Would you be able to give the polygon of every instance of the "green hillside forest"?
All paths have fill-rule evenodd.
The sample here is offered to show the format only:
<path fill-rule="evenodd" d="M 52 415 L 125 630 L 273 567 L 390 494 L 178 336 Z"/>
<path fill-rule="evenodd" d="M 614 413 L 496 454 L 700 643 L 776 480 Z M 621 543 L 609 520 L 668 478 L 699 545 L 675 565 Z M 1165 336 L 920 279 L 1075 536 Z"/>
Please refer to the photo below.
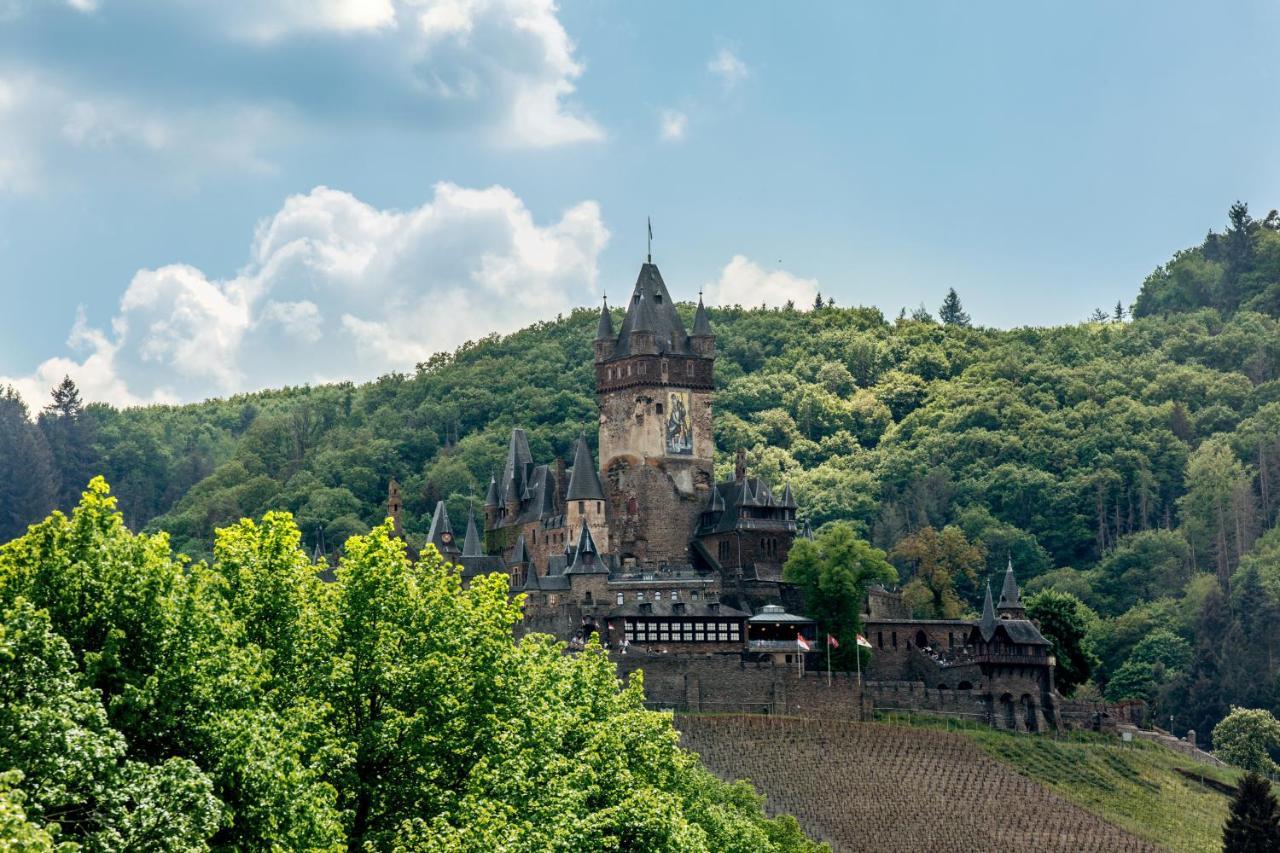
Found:
<path fill-rule="evenodd" d="M 951 297 L 934 317 L 924 308 L 892 318 L 875 308 L 832 305 L 712 309 L 718 350 L 716 399 L 719 464 L 727 474 L 735 448 L 746 448 L 753 473 L 793 487 L 802 513 L 815 527 L 842 519 L 889 553 L 919 615 L 958 615 L 977 606 L 982 582 L 1011 558 L 1026 589 L 1067 592 L 1086 604 L 1092 675 L 1082 695 L 1148 699 L 1159 725 L 1198 731 L 1202 743 L 1232 705 L 1277 710 L 1280 629 L 1280 215 L 1256 219 L 1239 203 L 1200 245 L 1177 252 L 1111 308 L 1051 328 L 985 329 Z M 367 534 L 382 521 L 388 480 L 404 485 L 406 528 L 421 538 L 436 499 L 460 514 L 482 497 L 492 471 L 500 469 L 510 428 L 525 426 L 535 458 L 564 455 L 581 432 L 594 442 L 592 343 L 597 311 L 585 308 L 504 337 L 492 336 L 371 383 L 288 388 L 194 404 L 120 410 L 82 402 L 70 382 L 42 401 L 0 395 L 0 541 L 16 536 L 54 507 L 71 508 L 93 475 L 105 476 L 130 529 L 166 532 L 174 550 L 198 559 L 214 554 L 215 530 L 279 509 L 294 514 L 306 552 L 335 553 L 351 535 Z"/>

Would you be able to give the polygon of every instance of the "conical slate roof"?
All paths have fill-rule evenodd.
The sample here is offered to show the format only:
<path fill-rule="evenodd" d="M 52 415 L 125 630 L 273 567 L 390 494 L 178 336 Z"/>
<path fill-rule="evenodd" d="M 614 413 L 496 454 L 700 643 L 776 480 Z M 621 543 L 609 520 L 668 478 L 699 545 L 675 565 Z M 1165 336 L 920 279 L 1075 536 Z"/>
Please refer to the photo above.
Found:
<path fill-rule="evenodd" d="M 441 554 L 446 556 L 459 553 L 454 540 L 454 536 L 444 501 L 439 501 L 436 505 L 428 535 L 428 542 L 434 545 Z"/>
<path fill-rule="evenodd" d="M 692 336 L 697 337 L 708 337 L 713 335 L 708 314 L 704 305 L 701 294 L 700 293 L 697 308 L 695 314 Z"/>
<path fill-rule="evenodd" d="M 524 536 L 521 534 L 518 538 L 511 559 L 511 563 L 516 564 L 521 564 L 530 563 L 529 554 Z"/>
<path fill-rule="evenodd" d="M 614 358 L 620 358 L 631 354 L 631 336 L 633 331 L 645 331 L 654 333 L 658 352 L 662 354 L 690 355 L 689 336 L 676 310 L 675 305 L 655 264 L 645 262 L 641 269 L 615 344 Z"/>
<path fill-rule="evenodd" d="M 997 620 L 993 604 L 989 579 L 986 586 L 986 591 L 983 612 L 979 622 L 979 627 L 984 641 L 989 641 L 994 634 L 997 624 Z"/>
<path fill-rule="evenodd" d="M 784 491 L 781 503 L 780 505 L 784 508 L 793 509 L 798 508 L 792 492 L 789 482 L 787 482 L 784 487 Z"/>
<path fill-rule="evenodd" d="M 468 521 L 462 551 L 462 556 L 472 557 L 473 556 L 482 556 L 483 552 L 481 540 L 476 527 L 475 520 L 474 509 L 468 514 Z"/>
<path fill-rule="evenodd" d="M 1020 590 L 1016 581 L 1010 556 L 1003 582 L 1002 590 L 999 601 L 998 609 L 1001 613 L 1010 612 L 1020 616 L 1024 615 L 1025 611 L 1021 599 Z"/>
<path fill-rule="evenodd" d="M 484 506 L 488 508 L 497 507 L 501 504 L 498 494 L 498 487 L 496 479 L 491 473 L 491 478 L 486 495 Z"/>
<path fill-rule="evenodd" d="M 612 340 L 615 336 L 610 311 L 607 304 L 607 300 L 603 300 L 596 338 L 596 340 Z"/>
<path fill-rule="evenodd" d="M 572 470 L 566 492 L 566 500 L 593 500 L 604 501 L 605 495 L 591 453 L 584 438 L 580 437 L 576 443 Z"/>
<path fill-rule="evenodd" d="M 573 561 L 566 570 L 564 574 L 608 574 L 608 568 L 600 557 L 598 550 L 588 526 L 584 521 L 581 527 L 577 545 L 574 551 Z"/>

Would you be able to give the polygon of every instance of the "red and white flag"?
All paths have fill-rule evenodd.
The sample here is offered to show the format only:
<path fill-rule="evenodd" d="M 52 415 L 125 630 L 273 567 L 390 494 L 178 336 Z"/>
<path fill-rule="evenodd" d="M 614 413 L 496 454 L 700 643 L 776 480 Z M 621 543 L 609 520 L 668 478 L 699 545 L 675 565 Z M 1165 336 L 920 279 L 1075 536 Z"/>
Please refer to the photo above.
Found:
<path fill-rule="evenodd" d="M 870 649 L 872 648 L 872 644 L 863 636 L 859 634 L 856 639 L 857 641 L 857 645 Z"/>
<path fill-rule="evenodd" d="M 829 645 L 834 648 L 839 648 L 839 643 L 836 638 L 832 635 L 828 633 L 827 640 Z"/>
<path fill-rule="evenodd" d="M 811 646 L 809 642 L 805 639 L 803 635 L 799 634 L 798 633 L 796 642 L 799 647 L 804 650 L 807 651 L 811 650 Z"/>

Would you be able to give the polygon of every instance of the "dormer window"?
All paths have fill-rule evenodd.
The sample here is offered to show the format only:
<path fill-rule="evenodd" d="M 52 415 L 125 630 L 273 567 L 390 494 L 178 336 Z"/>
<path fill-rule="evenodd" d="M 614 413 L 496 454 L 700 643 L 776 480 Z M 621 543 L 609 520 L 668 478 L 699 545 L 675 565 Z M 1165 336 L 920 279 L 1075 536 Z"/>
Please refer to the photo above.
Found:
<path fill-rule="evenodd" d="M 639 609 L 642 614 L 652 614 L 652 604 L 647 602 L 641 604 Z"/>
<path fill-rule="evenodd" d="M 654 297 L 654 302 L 660 305 L 662 301 L 662 297 L 660 293 L 656 293 Z"/>

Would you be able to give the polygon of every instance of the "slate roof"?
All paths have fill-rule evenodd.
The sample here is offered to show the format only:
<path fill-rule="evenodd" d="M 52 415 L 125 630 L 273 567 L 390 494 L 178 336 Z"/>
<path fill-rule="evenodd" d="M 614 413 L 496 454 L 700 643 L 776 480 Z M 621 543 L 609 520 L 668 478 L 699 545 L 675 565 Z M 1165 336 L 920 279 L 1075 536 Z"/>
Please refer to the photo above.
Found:
<path fill-rule="evenodd" d="M 622 358 L 631 355 L 631 336 L 633 331 L 648 331 L 654 334 L 659 354 L 693 355 L 689 342 L 689 336 L 678 314 L 657 266 L 651 263 L 644 263 L 641 268 L 621 327 L 617 337 L 612 358 Z"/>
<path fill-rule="evenodd" d="M 453 532 L 444 501 L 438 501 L 436 505 L 428 535 L 428 542 L 434 545 L 442 556 L 458 555 L 459 551 L 454 539 Z"/>
<path fill-rule="evenodd" d="M 748 621 L 752 624 L 814 624 L 814 620 L 788 613 L 780 605 L 765 605 L 760 612 L 751 617 Z"/>
<path fill-rule="evenodd" d="M 606 299 L 602 303 L 601 314 L 598 325 L 596 340 L 610 340 L 615 338 L 610 311 Z"/>
<path fill-rule="evenodd" d="M 576 547 L 575 546 L 572 560 L 564 574 L 609 574 L 609 568 L 607 563 L 600 555 L 589 528 L 584 521 L 581 527 Z"/>
<path fill-rule="evenodd" d="M 467 557 L 477 557 L 483 555 L 483 548 L 481 539 L 476 527 L 475 520 L 474 510 L 471 510 L 468 515 L 468 521 L 462 549 L 462 556 Z"/>
<path fill-rule="evenodd" d="M 724 604 L 701 602 L 664 601 L 642 602 L 632 601 L 617 606 L 609 611 L 607 618 L 622 617 L 694 618 L 699 617 L 728 618 L 741 618 L 749 615 L 745 612 Z"/>
<path fill-rule="evenodd" d="M 566 491 L 566 500 L 605 500 L 604 491 L 591 453 L 584 438 L 580 437 L 576 443 L 572 469 Z"/>
<path fill-rule="evenodd" d="M 695 315 L 692 333 L 692 336 L 698 337 L 713 336 L 713 332 L 710 323 L 708 314 L 704 306 L 701 294 L 699 294 L 699 299 Z"/>
<path fill-rule="evenodd" d="M 1025 619 L 1016 619 L 998 618 L 993 607 L 991 589 L 988 580 L 982 615 L 976 626 L 984 642 L 990 643 L 999 633 L 1003 633 L 1008 641 L 1016 644 L 1046 646 L 1050 645 L 1033 622 Z M 1007 571 L 1006 578 L 1011 573 Z"/>
<path fill-rule="evenodd" d="M 1020 594 L 1020 590 L 1014 576 L 1012 562 L 1010 556 L 1004 578 L 1002 590 L 999 601 L 998 610 L 1002 611 L 1009 610 L 1024 612 L 1024 608 Z"/>
<path fill-rule="evenodd" d="M 781 500 L 777 499 L 766 482 L 759 478 L 746 478 L 741 481 L 729 481 L 718 483 L 712 490 L 698 528 L 698 536 L 727 532 L 739 529 L 794 530 L 794 522 L 786 517 L 784 510 L 794 509 L 794 501 L 790 496 L 789 489 L 785 490 Z M 777 512 L 765 518 L 753 517 L 740 511 L 743 507 L 754 508 L 776 508 Z"/>

